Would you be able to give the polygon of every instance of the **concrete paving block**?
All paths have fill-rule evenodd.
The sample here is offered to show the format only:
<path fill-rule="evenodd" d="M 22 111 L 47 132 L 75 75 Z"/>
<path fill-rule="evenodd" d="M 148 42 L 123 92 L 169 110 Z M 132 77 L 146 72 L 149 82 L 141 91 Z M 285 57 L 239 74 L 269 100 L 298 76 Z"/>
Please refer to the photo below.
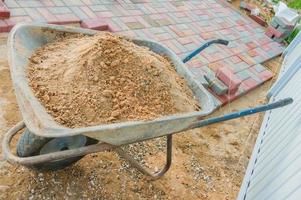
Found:
<path fill-rule="evenodd" d="M 267 23 L 266 23 L 265 19 L 260 16 L 252 15 L 248 16 L 253 19 L 255 21 L 262 26 L 266 26 Z"/>
<path fill-rule="evenodd" d="M 82 28 L 86 28 L 96 30 L 105 31 L 103 30 L 108 30 L 109 28 L 108 24 L 103 20 L 98 18 L 94 18 L 96 19 L 87 19 L 82 21 L 80 25 Z"/>
<path fill-rule="evenodd" d="M 274 18 L 270 21 L 269 25 L 275 28 L 279 27 L 279 25 L 275 19 Z"/>
<path fill-rule="evenodd" d="M 274 37 L 279 38 L 283 36 L 283 33 L 279 31 L 277 31 L 279 30 L 271 26 L 269 26 L 266 31 L 266 34 L 268 32 L 272 34 Z"/>
<path fill-rule="evenodd" d="M 241 1 L 240 4 L 240 8 L 246 9 L 247 7 L 247 3 L 243 1 Z"/>
<path fill-rule="evenodd" d="M 242 71 L 241 71 L 235 74 L 242 80 L 242 81 L 247 79 L 250 78 L 250 72 L 248 70 L 244 70 Z"/>
<path fill-rule="evenodd" d="M 277 24 L 283 28 L 289 29 L 293 29 L 295 25 L 295 24 L 289 22 L 284 19 L 285 18 L 278 17 L 274 16 L 276 17 L 272 17 L 274 18 L 271 20 L 273 24 Z"/>
<path fill-rule="evenodd" d="M 277 30 L 285 35 L 289 35 L 293 30 L 293 29 L 284 28 L 282 27 L 278 27 Z"/>
<path fill-rule="evenodd" d="M 205 75 L 200 75 L 202 76 L 197 77 L 197 81 L 205 87 L 207 87 L 208 89 L 209 85 L 209 84 L 205 77 Z"/>
<path fill-rule="evenodd" d="M 222 95 L 227 93 L 228 91 L 228 87 L 221 81 L 215 77 L 212 77 L 205 74 L 205 77 L 204 75 L 205 80 L 209 83 L 207 87 L 211 89 L 218 95 Z"/>
<path fill-rule="evenodd" d="M 220 80 L 227 85 L 230 93 L 231 94 L 235 93 L 238 89 L 240 84 L 241 84 L 242 80 L 232 72 L 232 70 L 227 67 L 221 67 L 223 68 L 219 68 L 216 73 L 216 77 L 220 79 Z"/>

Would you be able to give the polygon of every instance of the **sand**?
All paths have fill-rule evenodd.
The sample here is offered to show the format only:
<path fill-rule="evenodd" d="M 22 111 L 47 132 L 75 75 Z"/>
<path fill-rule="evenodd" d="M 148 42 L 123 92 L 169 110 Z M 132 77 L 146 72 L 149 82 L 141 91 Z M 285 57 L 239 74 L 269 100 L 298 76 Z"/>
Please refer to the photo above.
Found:
<path fill-rule="evenodd" d="M 170 61 L 166 58 L 151 51 L 147 48 L 136 45 L 126 38 L 109 33 L 103 32 L 93 36 L 76 35 L 61 36 L 55 41 L 40 48 L 34 53 L 30 59 L 28 70 L 29 83 L 35 94 L 47 111 L 58 123 L 71 128 L 126 121 L 155 119 L 162 116 L 198 110 L 198 102 L 195 100 L 192 92 L 188 87 L 186 83 L 176 72 Z"/>

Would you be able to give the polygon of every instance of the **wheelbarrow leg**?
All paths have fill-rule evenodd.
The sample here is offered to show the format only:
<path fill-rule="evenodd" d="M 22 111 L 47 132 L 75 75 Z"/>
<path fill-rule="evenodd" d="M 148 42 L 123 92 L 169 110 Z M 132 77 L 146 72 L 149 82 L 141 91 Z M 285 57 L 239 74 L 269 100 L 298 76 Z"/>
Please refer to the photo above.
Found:
<path fill-rule="evenodd" d="M 115 149 L 114 151 L 115 151 L 122 157 L 126 160 L 134 167 L 142 173 L 149 176 L 152 180 L 155 180 L 159 178 L 165 174 L 167 172 L 171 165 L 172 159 L 172 135 L 168 135 L 167 138 L 166 160 L 165 166 L 158 172 L 152 172 L 147 168 L 143 167 L 140 163 L 133 159 L 130 155 L 125 152 L 120 148 Z"/>

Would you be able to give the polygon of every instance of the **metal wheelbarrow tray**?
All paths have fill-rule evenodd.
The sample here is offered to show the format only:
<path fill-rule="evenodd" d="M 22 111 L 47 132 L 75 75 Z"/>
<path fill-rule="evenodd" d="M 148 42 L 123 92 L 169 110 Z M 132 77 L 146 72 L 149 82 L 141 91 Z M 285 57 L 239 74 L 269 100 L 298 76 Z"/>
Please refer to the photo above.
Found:
<path fill-rule="evenodd" d="M 202 117 L 211 113 L 214 108 L 213 104 L 206 89 L 194 79 L 190 71 L 185 66 L 181 60 L 171 51 L 162 45 L 150 40 L 133 40 L 133 42 L 139 45 L 148 47 L 153 51 L 157 53 L 166 55 L 170 58 L 179 74 L 184 77 L 198 99 L 202 109 L 200 112 L 195 112 L 182 115 L 177 115 L 164 117 L 149 121 L 135 121 L 79 128 L 75 128 L 71 129 L 60 125 L 49 115 L 39 101 L 34 95 L 28 83 L 26 74 L 26 70 L 28 63 L 28 59 L 36 49 L 52 41 L 59 32 L 65 32 L 80 33 L 92 35 L 98 32 L 85 29 L 65 27 L 54 25 L 35 25 L 23 24 L 17 26 L 10 34 L 8 43 L 9 51 L 9 62 L 11 69 L 12 78 L 17 99 L 23 119 L 28 129 L 35 134 L 44 137 L 65 137 L 79 134 L 83 134 L 107 143 L 114 145 L 119 145 L 157 137 L 180 131 L 188 126 L 194 121 L 198 120 Z"/>
<path fill-rule="evenodd" d="M 225 120 L 225 118 L 216 119 L 212 121 L 200 121 L 203 117 L 213 112 L 214 108 L 214 104 L 207 90 L 198 82 L 196 78 L 185 66 L 182 60 L 168 48 L 154 41 L 143 39 L 132 39 L 137 45 L 149 47 L 154 52 L 168 56 L 172 62 L 176 70 L 185 80 L 199 102 L 201 107 L 201 111 L 183 114 L 167 116 L 147 121 L 134 121 L 110 124 L 79 128 L 68 128 L 56 123 L 34 95 L 29 85 L 26 73 L 26 69 L 28 64 L 28 59 L 36 49 L 54 40 L 56 35 L 63 32 L 70 33 L 80 33 L 90 35 L 96 34 L 97 31 L 72 27 L 68 27 L 56 25 L 27 23 L 16 25 L 10 33 L 8 41 L 8 56 L 12 79 L 18 104 L 24 121 L 19 123 L 6 134 L 3 141 L 3 153 L 6 159 L 13 162 L 28 166 L 39 163 L 46 162 L 78 156 L 82 156 L 90 153 L 113 149 L 126 159 L 139 170 L 144 173 L 156 178 L 164 174 L 169 168 L 171 161 L 171 134 Z M 98 144 L 42 155 L 21 158 L 11 153 L 9 149 L 9 143 L 14 135 L 25 126 L 32 133 L 40 137 L 49 138 L 67 137 L 79 135 L 84 135 L 100 141 Z M 117 147 L 128 144 L 158 137 L 167 135 L 167 162 L 163 170 L 155 174 L 151 173 L 140 165 L 127 154 Z M 282 106 L 288 102 L 281 104 Z"/>

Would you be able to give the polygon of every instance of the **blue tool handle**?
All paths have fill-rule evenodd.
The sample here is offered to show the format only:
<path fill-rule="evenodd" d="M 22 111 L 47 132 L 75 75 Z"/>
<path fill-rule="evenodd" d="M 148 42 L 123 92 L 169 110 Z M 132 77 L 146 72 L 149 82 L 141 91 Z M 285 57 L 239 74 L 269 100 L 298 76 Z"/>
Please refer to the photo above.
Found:
<path fill-rule="evenodd" d="M 220 39 L 215 39 L 217 40 L 213 40 L 206 43 L 202 45 L 202 46 L 195 50 L 186 57 L 183 59 L 183 63 L 185 63 L 192 59 L 192 58 L 198 54 L 206 48 L 210 46 L 212 44 L 219 44 L 228 45 L 229 41 Z"/>
<path fill-rule="evenodd" d="M 291 104 L 293 101 L 293 99 L 291 98 L 286 98 L 275 102 L 264 105 L 259 106 L 254 108 L 247 109 L 236 112 L 230 113 L 223 116 L 216 117 L 203 120 L 197 122 L 190 126 L 189 129 L 202 127 L 205 126 L 212 124 L 229 120 L 245 116 L 261 112 L 278 108 Z"/>

